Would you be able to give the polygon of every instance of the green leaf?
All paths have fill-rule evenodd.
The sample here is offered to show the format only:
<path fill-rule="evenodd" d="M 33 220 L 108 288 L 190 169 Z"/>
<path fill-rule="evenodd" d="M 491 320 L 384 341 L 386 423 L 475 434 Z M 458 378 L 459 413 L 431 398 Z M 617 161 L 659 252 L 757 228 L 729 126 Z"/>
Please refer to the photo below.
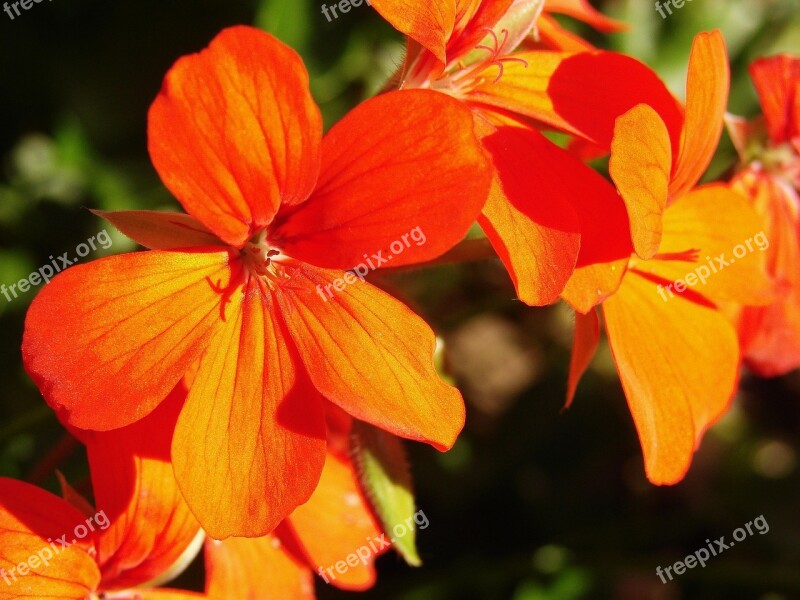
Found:
<path fill-rule="evenodd" d="M 364 422 L 354 420 L 351 432 L 350 442 L 352 459 L 362 487 L 385 532 L 391 537 L 396 550 L 410 566 L 420 566 L 422 562 L 416 549 L 416 509 L 412 483 L 407 457 L 402 441 L 398 438 Z"/>

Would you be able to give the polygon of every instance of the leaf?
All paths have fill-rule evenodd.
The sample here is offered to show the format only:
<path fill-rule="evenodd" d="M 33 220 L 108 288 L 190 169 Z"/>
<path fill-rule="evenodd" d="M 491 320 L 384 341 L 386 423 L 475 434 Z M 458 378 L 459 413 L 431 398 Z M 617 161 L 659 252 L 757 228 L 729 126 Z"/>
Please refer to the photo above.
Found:
<path fill-rule="evenodd" d="M 410 566 L 420 566 L 422 562 L 417 552 L 415 538 L 415 514 L 416 508 L 411 477 L 406 452 L 400 439 L 362 421 L 354 420 L 351 432 L 351 455 L 361 485 L 384 530 L 391 536 L 394 547 Z M 408 532 L 404 535 L 393 535 L 393 529 L 399 525 L 403 525 Z"/>

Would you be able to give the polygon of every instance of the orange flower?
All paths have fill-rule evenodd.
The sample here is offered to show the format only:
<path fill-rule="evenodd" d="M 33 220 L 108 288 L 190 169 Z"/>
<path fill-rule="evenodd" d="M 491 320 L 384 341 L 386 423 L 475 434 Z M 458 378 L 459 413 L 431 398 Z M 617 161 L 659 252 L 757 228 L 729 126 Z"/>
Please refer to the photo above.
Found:
<path fill-rule="evenodd" d="M 104 598 L 183 599 L 204 597 L 219 600 L 237 597 L 273 597 L 287 599 L 314 599 L 313 575 L 320 565 L 334 564 L 364 545 L 366 540 L 380 539 L 381 533 L 360 490 L 352 464 L 336 449 L 348 432 L 332 423 L 332 440 L 319 485 L 307 503 L 295 511 L 273 534 L 259 538 L 233 538 L 223 541 L 205 541 L 206 595 L 155 587 L 178 576 L 201 551 L 204 535 L 179 493 L 169 460 L 170 441 L 187 391 L 180 385 L 152 414 L 137 423 L 112 432 L 72 431 L 86 444 L 98 513 L 69 488 L 63 500 L 26 483 L 0 478 L 0 542 L 5 550 L 0 559 L 0 577 L 6 580 L 0 588 L 0 599 L 58 597 L 80 600 L 102 594 Z M 329 580 L 331 584 L 347 590 L 364 590 L 375 583 L 374 559 L 384 550 L 376 545 L 375 553 Z M 60 538 L 71 543 L 77 534 L 83 537 L 63 550 Z"/>
<path fill-rule="evenodd" d="M 307 88 L 307 74 L 298 55 L 270 36 L 249 27 L 224 30 L 204 52 L 180 59 L 169 73 L 149 115 L 149 148 L 162 180 L 191 215 L 137 212 L 106 214 L 121 230 L 153 251 L 111 257 L 65 271 L 44 288 L 28 311 L 23 346 L 24 364 L 48 401 L 71 426 L 105 431 L 128 425 L 150 414 L 191 367 L 198 370 L 176 428 L 171 455 L 180 489 L 206 531 L 214 538 L 263 536 L 312 495 L 325 461 L 324 399 L 337 404 L 353 416 L 404 437 L 449 449 L 463 425 L 465 411 L 459 392 L 439 379 L 433 365 L 434 335 L 405 305 L 342 269 L 401 265 L 435 258 L 463 238 L 486 197 L 491 171 L 471 129 L 471 113 L 456 101 L 430 91 L 395 92 L 364 103 L 321 138 L 321 118 Z M 433 122 L 426 111 L 435 110 L 443 119 Z"/>
<path fill-rule="evenodd" d="M 734 328 L 719 307 L 722 303 L 761 304 L 771 302 L 771 286 L 765 274 L 759 243 L 761 224 L 744 199 L 721 183 L 693 190 L 664 210 L 663 233 L 657 253 L 650 261 L 632 257 L 618 291 L 601 304 L 607 336 L 642 447 L 647 477 L 655 484 L 672 484 L 681 480 L 690 466 L 692 455 L 706 429 L 726 412 L 738 383 L 739 349 Z M 567 403 L 571 402 L 579 380 L 591 360 L 600 340 L 599 320 L 595 310 L 585 315 L 577 313 Z"/>
<path fill-rule="evenodd" d="M 592 7 L 587 0 L 545 0 L 542 14 L 537 23 L 538 32 L 541 43 L 544 47 L 560 50 L 571 51 L 593 50 L 593 46 L 583 39 L 563 27 L 559 23 L 552 15 L 557 14 L 565 15 L 587 23 L 599 31 L 607 33 L 627 30 L 627 25 L 609 18 Z"/>
<path fill-rule="evenodd" d="M 749 198 L 753 206 L 765 222 L 765 232 L 771 244 L 768 252 L 769 274 L 775 280 L 780 296 L 775 303 L 765 307 L 744 308 L 739 318 L 741 339 L 748 366 L 762 376 L 777 376 L 788 372 L 800 366 L 800 59 L 785 55 L 756 60 L 749 68 L 763 107 L 765 119 L 749 123 L 739 118 L 729 118 L 728 125 L 742 161 L 742 167 L 731 183 L 732 187 Z"/>
<path fill-rule="evenodd" d="M 538 72 L 537 53 L 513 52 L 532 31 L 543 6 L 541 2 L 503 0 L 476 0 L 469 2 L 412 3 L 404 0 L 376 0 L 372 4 L 389 22 L 410 37 L 405 65 L 400 76 L 399 87 L 432 89 L 462 100 L 474 112 L 476 129 L 496 168 L 492 189 L 478 221 L 513 280 L 519 299 L 531 305 L 547 305 L 558 299 L 575 268 L 610 257 L 627 257 L 630 252 L 625 212 L 611 184 L 521 120 L 526 111 L 505 104 L 505 95 L 511 87 L 516 95 L 539 101 L 525 82 L 518 86 L 520 74 Z M 591 282 L 594 292 L 606 283 Z M 574 4 L 567 2 L 558 6 L 563 9 Z"/>

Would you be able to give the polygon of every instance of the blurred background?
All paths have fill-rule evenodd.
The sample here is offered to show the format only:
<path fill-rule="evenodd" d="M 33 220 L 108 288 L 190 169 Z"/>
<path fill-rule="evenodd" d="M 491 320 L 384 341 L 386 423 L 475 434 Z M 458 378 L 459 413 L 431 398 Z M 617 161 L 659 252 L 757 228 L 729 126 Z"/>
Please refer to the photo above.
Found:
<path fill-rule="evenodd" d="M 786 600 L 800 598 L 800 374 L 766 382 L 746 374 L 733 410 L 707 434 L 686 481 L 671 488 L 656 488 L 645 481 L 639 445 L 607 348 L 602 346 L 570 409 L 562 412 L 572 326 L 570 313 L 563 305 L 534 311 L 515 300 L 512 285 L 497 260 L 390 276 L 383 283 L 428 319 L 446 342 L 446 363 L 464 391 L 469 409 L 467 429 L 448 455 L 409 443 L 419 503 L 431 524 L 417 536 L 425 567 L 411 570 L 393 553 L 379 559 L 379 582 L 365 599 L 433 600 L 720 599 Z M 197 0 L 193 2 L 80 0 L 59 0 L 35 5 L 13 21 L 0 12 L 0 283 L 10 284 L 106 228 L 115 244 L 90 256 L 131 251 L 134 246 L 86 209 L 177 209 L 177 204 L 160 184 L 146 153 L 146 113 L 167 69 L 180 56 L 201 49 L 224 26 L 249 22 L 275 34 L 303 54 L 327 128 L 353 106 L 377 90 L 402 61 L 402 39 L 365 4 L 328 23 L 319 0 Z M 719 27 L 727 37 L 733 70 L 730 111 L 748 116 L 759 111 L 745 67 L 757 55 L 800 50 L 800 0 L 691 0 L 664 21 L 646 0 L 618 0 L 595 4 L 606 13 L 633 24 L 630 32 L 606 37 L 564 20 L 598 46 L 630 53 L 653 66 L 678 96 L 683 94 L 686 62 L 694 33 Z M 86 478 L 85 456 L 64 433 L 23 371 L 19 351 L 25 311 L 36 289 L 9 301 L 0 295 L 0 476 L 23 478 L 56 490 L 53 469 L 58 465 L 72 482 Z M 656 567 L 669 565 L 761 515 L 769 522 L 769 533 L 754 536 L 666 586 L 656 576 Z M 709 175 L 721 175 L 732 167 L 733 149 L 725 138 Z M 202 588 L 202 568 L 196 564 L 179 582 L 187 587 Z M 335 599 L 349 596 L 318 582 L 319 598 Z"/>

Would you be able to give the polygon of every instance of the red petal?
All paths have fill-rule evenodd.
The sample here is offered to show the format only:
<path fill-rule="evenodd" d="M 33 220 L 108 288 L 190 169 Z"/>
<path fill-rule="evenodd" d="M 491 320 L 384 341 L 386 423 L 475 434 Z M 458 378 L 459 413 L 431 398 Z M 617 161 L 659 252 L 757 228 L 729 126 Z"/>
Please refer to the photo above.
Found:
<path fill-rule="evenodd" d="M 25 366 L 49 403 L 71 425 L 85 429 L 107 430 L 125 426 L 146 416 L 166 397 L 203 350 L 214 327 L 225 314 L 224 296 L 240 277 L 241 267 L 225 249 L 208 248 L 192 252 L 153 251 L 116 256 L 73 267 L 59 275 L 41 291 L 29 309 L 22 349 Z"/>
<path fill-rule="evenodd" d="M 290 256 L 318 266 L 351 269 L 380 250 L 385 258 L 391 255 L 391 266 L 427 261 L 442 254 L 463 238 L 485 202 L 491 179 L 491 168 L 473 131 L 473 115 L 465 105 L 443 94 L 427 90 L 411 90 L 387 94 L 366 102 L 354 110 L 330 131 L 323 142 L 323 165 L 318 188 L 307 202 L 286 216 L 279 216 L 280 223 L 271 238 Z"/>
<path fill-rule="evenodd" d="M 186 209 L 219 237 L 230 245 L 241 246 L 254 230 L 268 225 L 282 203 L 292 204 L 304 201 L 312 191 L 318 174 L 322 126 L 321 117 L 308 89 L 308 77 L 300 56 L 270 35 L 252 28 L 240 26 L 222 31 L 203 52 L 179 59 L 167 75 L 162 90 L 150 109 L 148 134 L 151 158 L 163 181 Z"/>
<path fill-rule="evenodd" d="M 208 534 L 217 540 L 235 536 L 257 537 L 269 533 L 299 505 L 307 501 L 318 482 L 325 458 L 325 431 L 323 407 L 319 395 L 310 384 L 275 314 L 277 306 L 271 292 L 262 288 L 258 279 L 251 279 L 243 298 L 236 299 L 225 324 L 211 341 L 198 370 L 176 428 L 172 449 L 175 472 L 181 489 L 188 503 Z"/>
<path fill-rule="evenodd" d="M 800 59 L 786 54 L 755 60 L 750 67 L 750 73 L 759 96 L 764 114 L 766 118 L 771 139 L 776 143 L 785 142 L 800 134 Z"/>
<path fill-rule="evenodd" d="M 291 289 L 284 288 L 278 296 L 282 312 L 314 384 L 326 398 L 340 406 L 353 416 L 402 437 L 429 443 L 442 450 L 451 448 L 464 423 L 464 403 L 458 391 L 441 380 L 433 365 L 435 338 L 429 327 L 403 304 L 376 288 L 353 277 L 352 284 L 339 272 L 310 268 L 296 272 Z"/>
<path fill-rule="evenodd" d="M 170 446 L 176 422 L 187 392 L 180 385 L 159 407 L 144 419 L 130 426 L 109 432 L 84 432 L 96 502 L 110 522 L 98 537 L 98 561 L 102 568 L 104 589 L 125 589 L 146 583 L 166 573 L 176 564 L 200 533 L 200 527 L 179 492 L 170 460 Z"/>

